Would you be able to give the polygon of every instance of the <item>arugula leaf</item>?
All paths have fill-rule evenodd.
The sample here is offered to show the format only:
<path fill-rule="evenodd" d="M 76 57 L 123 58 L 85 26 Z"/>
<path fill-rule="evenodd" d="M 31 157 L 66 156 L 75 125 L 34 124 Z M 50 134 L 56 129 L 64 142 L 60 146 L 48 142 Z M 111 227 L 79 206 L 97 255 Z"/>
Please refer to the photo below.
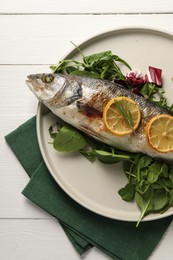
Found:
<path fill-rule="evenodd" d="M 100 78 L 100 75 L 97 73 L 92 72 L 84 70 L 83 71 L 79 70 L 73 70 L 73 72 L 72 70 L 70 74 L 69 72 L 69 74 L 81 76 L 95 78 Z"/>
<path fill-rule="evenodd" d="M 169 111 L 173 113 L 173 103 L 171 106 L 167 107 Z"/>
<path fill-rule="evenodd" d="M 173 111 L 173 103 L 170 107 L 169 105 L 168 107 L 167 100 L 164 95 L 165 93 L 164 89 L 160 86 L 155 85 L 157 84 L 146 82 L 142 87 L 140 91 L 139 91 L 143 96 L 146 99 L 152 101 L 158 105 L 171 111 L 172 113 Z M 157 94 L 157 98 L 156 100 L 156 96 Z"/>
<path fill-rule="evenodd" d="M 102 52 L 94 54 L 88 56 L 84 56 L 84 58 L 83 58 L 85 63 L 91 66 L 93 66 L 94 63 L 100 61 L 102 58 L 102 60 L 112 55 L 112 52 L 110 51 L 105 51 L 103 52 Z"/>
<path fill-rule="evenodd" d="M 57 65 L 50 66 L 50 70 L 51 69 L 53 73 L 61 72 L 75 75 L 86 76 L 95 78 L 108 79 L 108 80 L 119 79 L 125 80 L 125 77 L 121 71 L 117 63 L 123 65 L 129 69 L 131 69 L 130 65 L 124 60 L 118 56 L 111 53 L 113 52 L 109 51 L 106 51 L 98 53 L 93 54 L 88 56 L 84 56 L 83 52 L 73 43 L 81 55 L 83 61 L 80 62 L 72 59 L 67 59 L 60 61 L 59 61 Z"/>
<path fill-rule="evenodd" d="M 145 194 L 141 195 L 140 193 L 136 192 L 135 195 L 135 200 L 137 204 L 141 210 L 141 212 L 140 216 L 136 225 L 137 228 L 140 222 L 144 217 L 145 216 L 151 212 L 152 212 L 153 209 L 152 200 L 153 193 L 151 189 L 148 189 L 148 190 Z"/>
<path fill-rule="evenodd" d="M 158 92 L 158 88 L 157 88 L 156 84 L 150 83 L 146 82 L 148 83 L 145 83 L 140 91 L 142 95 L 143 95 L 145 99 L 150 100 L 152 101 L 154 97 L 154 95 Z"/>
<path fill-rule="evenodd" d="M 173 168 L 168 164 L 164 162 L 159 162 L 147 155 L 141 154 L 136 154 L 134 158 L 131 156 L 130 160 L 124 161 L 123 164 L 123 169 L 128 179 L 128 183 L 134 185 L 135 189 L 135 193 L 134 200 L 137 204 L 141 211 L 141 213 L 138 220 L 137 225 L 138 226 L 141 220 L 147 215 L 151 213 L 158 213 L 158 212 L 162 213 L 166 210 L 173 206 Z M 126 192 L 125 188 L 119 190 L 119 194 L 125 201 Z M 133 197 L 133 193 L 128 195 Z M 130 192 L 130 189 L 127 191 Z"/>
<path fill-rule="evenodd" d="M 52 73 L 61 72 L 62 72 L 70 67 L 72 67 L 73 62 L 74 63 L 73 68 L 77 68 L 76 69 L 80 68 L 80 66 L 84 65 L 80 62 L 76 61 L 72 59 L 69 59 L 65 60 L 67 59 L 60 61 L 56 64 L 58 65 L 54 65 L 50 66 L 50 68 L 52 71 Z"/>

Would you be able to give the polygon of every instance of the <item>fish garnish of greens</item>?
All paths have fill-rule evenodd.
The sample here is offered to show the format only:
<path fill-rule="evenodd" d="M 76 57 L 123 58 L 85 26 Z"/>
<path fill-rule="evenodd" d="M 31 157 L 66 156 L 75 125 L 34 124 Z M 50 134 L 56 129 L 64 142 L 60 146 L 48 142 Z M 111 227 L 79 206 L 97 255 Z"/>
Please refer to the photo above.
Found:
<path fill-rule="evenodd" d="M 49 132 L 53 140 L 53 146 L 57 151 L 66 152 L 79 152 L 92 162 L 97 159 L 103 163 L 112 163 L 123 162 L 124 173 L 126 174 L 128 182 L 126 186 L 119 190 L 119 195 L 126 201 L 135 201 L 141 211 L 137 226 L 144 217 L 151 213 L 163 213 L 169 208 L 173 206 L 173 173 L 170 165 L 173 161 L 173 152 L 171 147 L 167 152 L 163 152 L 148 142 L 145 128 L 148 124 L 152 125 L 151 120 L 156 117 L 161 117 L 170 118 L 170 124 L 172 124 L 172 107 L 168 106 L 162 86 L 160 69 L 149 67 L 149 72 L 144 77 L 136 70 L 132 70 L 128 63 L 110 51 L 93 54 L 89 56 L 85 56 L 77 46 L 77 48 L 82 56 L 82 61 L 78 61 L 70 59 L 61 61 L 56 65 L 50 67 L 53 73 L 29 75 L 26 82 L 37 98 L 55 114 L 64 121 L 63 125 L 58 123 L 54 126 L 50 126 Z M 112 126 L 111 118 L 106 113 L 106 119 L 102 120 L 106 104 L 117 97 L 130 100 L 136 103 L 139 111 L 141 111 L 141 116 L 139 124 L 136 129 L 133 129 L 135 119 L 135 113 L 131 113 L 131 107 L 128 108 L 120 103 L 116 104 L 116 108 L 121 124 L 120 132 L 122 129 L 122 125 L 127 129 L 126 134 L 119 136 L 110 132 L 103 121 L 108 119 Z M 130 71 L 124 76 L 119 66 L 123 66 Z M 160 99 L 155 100 L 156 92 Z M 58 130 L 53 129 L 58 125 Z"/>

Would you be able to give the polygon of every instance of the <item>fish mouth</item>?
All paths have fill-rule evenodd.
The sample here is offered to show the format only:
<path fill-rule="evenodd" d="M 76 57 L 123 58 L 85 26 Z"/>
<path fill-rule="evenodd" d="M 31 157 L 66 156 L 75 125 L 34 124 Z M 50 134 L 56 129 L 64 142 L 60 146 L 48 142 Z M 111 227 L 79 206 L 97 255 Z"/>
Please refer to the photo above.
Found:
<path fill-rule="evenodd" d="M 27 76 L 27 80 L 25 81 L 27 85 L 32 91 L 36 91 L 36 92 L 40 90 L 41 88 L 39 82 L 38 83 L 39 76 L 35 75 L 36 74 L 32 74 Z"/>
<path fill-rule="evenodd" d="M 39 79 L 40 77 L 41 79 L 41 74 L 31 74 L 27 76 L 28 80 L 32 81 L 33 80 L 34 81 Z"/>
<path fill-rule="evenodd" d="M 25 81 L 27 85 L 31 88 L 33 84 L 34 83 L 35 83 L 37 78 L 36 77 L 34 74 L 29 75 L 27 76 L 27 80 Z"/>
<path fill-rule="evenodd" d="M 30 89 L 32 86 L 31 82 L 28 78 L 25 82 Z"/>
<path fill-rule="evenodd" d="M 35 74 L 31 74 L 27 76 L 27 80 L 26 81 L 31 83 L 32 82 L 36 83 L 38 81 L 39 77 L 39 76 Z"/>
<path fill-rule="evenodd" d="M 33 75 L 31 74 L 32 75 L 27 75 L 27 80 L 26 81 L 27 83 L 31 82 L 32 78 L 33 80 Z"/>
<path fill-rule="evenodd" d="M 33 90 L 33 88 L 34 90 L 33 85 L 28 75 L 27 78 L 28 78 L 25 82 L 30 89 Z"/>

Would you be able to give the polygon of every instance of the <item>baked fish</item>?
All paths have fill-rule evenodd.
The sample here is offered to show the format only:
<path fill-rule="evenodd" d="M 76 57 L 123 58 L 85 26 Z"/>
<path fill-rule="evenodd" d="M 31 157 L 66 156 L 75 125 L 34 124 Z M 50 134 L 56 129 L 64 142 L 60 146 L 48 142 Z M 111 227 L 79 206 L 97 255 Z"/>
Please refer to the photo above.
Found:
<path fill-rule="evenodd" d="M 145 153 L 154 158 L 162 159 L 173 163 L 173 152 L 162 153 L 154 149 L 149 143 L 146 136 L 145 128 L 150 119 L 158 115 L 164 114 L 173 115 L 170 111 L 159 106 L 152 102 L 148 101 L 141 96 L 135 94 L 118 84 L 105 80 L 96 79 L 92 78 L 66 74 L 37 74 L 29 75 L 26 83 L 40 101 L 56 115 L 63 120 L 92 137 L 102 142 L 122 150 L 136 153 L 137 152 Z M 103 110 L 109 100 L 120 96 L 125 96 L 135 101 L 139 105 L 141 113 L 141 120 L 138 128 L 133 133 L 123 136 L 117 136 L 107 130 L 103 121 Z"/>

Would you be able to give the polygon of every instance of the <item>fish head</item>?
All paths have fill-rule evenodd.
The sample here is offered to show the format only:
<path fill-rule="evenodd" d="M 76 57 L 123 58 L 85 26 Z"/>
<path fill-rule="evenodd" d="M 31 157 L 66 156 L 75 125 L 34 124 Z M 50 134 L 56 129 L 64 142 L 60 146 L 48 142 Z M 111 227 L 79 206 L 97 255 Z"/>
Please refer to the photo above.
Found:
<path fill-rule="evenodd" d="M 27 78 L 26 83 L 31 90 L 36 96 L 38 99 L 42 101 L 46 101 L 50 100 L 53 96 L 63 88 L 65 80 L 61 75 L 61 77 L 54 74 L 48 74 L 45 73 L 41 74 L 32 74 L 27 76 Z"/>
<path fill-rule="evenodd" d="M 82 97 L 82 89 L 80 80 L 74 76 L 62 74 L 47 74 L 43 73 L 45 74 L 32 74 L 27 77 L 26 83 L 39 100 L 46 104 L 48 104 L 57 108 L 62 108 L 60 107 L 68 106 L 78 100 Z"/>

